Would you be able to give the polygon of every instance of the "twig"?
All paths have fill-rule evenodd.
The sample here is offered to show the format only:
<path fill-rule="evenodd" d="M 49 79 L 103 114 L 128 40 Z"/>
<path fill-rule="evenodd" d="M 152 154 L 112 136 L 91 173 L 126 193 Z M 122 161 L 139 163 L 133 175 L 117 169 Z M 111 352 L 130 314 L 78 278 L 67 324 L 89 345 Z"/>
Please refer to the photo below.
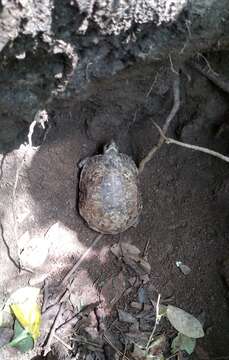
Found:
<path fill-rule="evenodd" d="M 185 22 L 185 23 L 188 33 L 190 40 L 192 38 L 192 34 L 190 28 L 191 21 L 186 19 Z"/>
<path fill-rule="evenodd" d="M 73 348 L 60 338 L 58 335 L 54 334 L 53 337 L 57 340 L 70 351 L 74 350 L 73 349 Z"/>
<path fill-rule="evenodd" d="M 80 316 L 80 312 L 79 312 L 75 314 L 70 318 L 61 324 L 56 328 L 56 331 L 58 331 L 66 325 L 71 323 L 73 320 L 78 320 L 76 319 Z"/>
<path fill-rule="evenodd" d="M 150 242 L 150 239 L 147 240 L 149 241 L 147 241 L 145 246 L 144 249 L 142 257 L 145 258 L 147 258 L 148 254 L 148 250 Z"/>
<path fill-rule="evenodd" d="M 100 234 L 97 236 L 96 236 L 90 247 L 86 250 L 84 254 L 80 257 L 67 274 L 66 274 L 61 283 L 64 284 L 65 284 L 78 268 L 88 255 L 95 246 L 99 241 L 102 237 L 104 235 Z"/>
<path fill-rule="evenodd" d="M 122 358 L 122 360 L 124 360 L 126 355 L 127 349 L 127 345 L 125 340 L 125 345 L 124 352 Z"/>
<path fill-rule="evenodd" d="M 171 122 L 180 108 L 180 80 L 179 76 L 180 75 L 176 76 L 173 83 L 173 87 L 174 101 L 173 106 L 167 118 L 163 127 L 163 132 L 165 135 L 167 131 Z M 139 174 L 141 174 L 144 169 L 145 165 L 151 160 L 155 153 L 162 145 L 164 141 L 164 139 L 161 135 L 160 138 L 158 142 L 149 152 L 146 156 L 146 157 L 142 159 L 139 165 Z"/>
<path fill-rule="evenodd" d="M 123 357 L 123 360 L 130 360 L 126 355 L 117 349 L 117 348 L 105 334 L 104 333 L 103 337 L 106 342 L 115 350 L 118 355 Z"/>
<path fill-rule="evenodd" d="M 209 149 L 208 148 L 195 145 L 193 145 L 175 140 L 176 139 L 166 137 L 163 132 L 161 128 L 155 123 L 154 124 L 156 128 L 157 128 L 161 135 L 164 139 L 165 143 L 170 144 L 174 144 L 183 147 L 193 150 L 205 153 L 218 158 L 226 162 L 229 162 L 229 157 L 222 154 L 213 150 Z"/>
<path fill-rule="evenodd" d="M 53 338 L 54 337 L 58 322 L 61 315 L 62 308 L 63 306 L 63 302 L 61 302 L 57 313 L 51 328 L 47 338 L 46 343 L 47 344 L 43 345 L 43 355 L 46 356 L 51 350 L 51 345 Z"/>
<path fill-rule="evenodd" d="M 41 311 L 41 313 L 44 313 L 46 310 L 48 300 L 49 294 L 48 284 L 46 280 L 44 281 L 43 296 L 43 301 Z"/>
<path fill-rule="evenodd" d="M 179 352 L 177 352 L 173 354 L 166 358 L 165 360 L 167 360 L 177 357 L 178 359 L 179 360 Z"/>
<path fill-rule="evenodd" d="M 4 231 L 2 223 L 0 223 L 1 235 L 4 245 L 5 245 L 8 257 L 15 267 L 20 271 L 21 267 L 20 268 L 20 264 L 17 263 L 11 255 L 10 249 L 8 245 L 6 240 L 5 239 L 4 235 Z"/>
<path fill-rule="evenodd" d="M 62 302 L 66 301 L 67 295 L 69 294 L 69 290 L 67 287 L 67 289 L 65 288 L 63 292 L 59 295 L 56 298 L 54 302 L 55 303 L 53 303 L 44 310 L 44 313 L 48 312 L 51 309 L 55 306 Z"/>
<path fill-rule="evenodd" d="M 70 318 L 66 320 L 56 328 L 56 331 L 58 331 L 64 327 L 66 325 L 70 323 L 74 320 L 79 320 L 83 317 L 85 313 L 90 313 L 92 308 L 93 310 L 101 303 L 97 301 L 97 302 L 87 305 L 80 310 L 76 313 Z"/>
<path fill-rule="evenodd" d="M 215 85 L 222 90 L 227 93 L 229 93 L 229 80 L 227 81 L 225 81 L 222 77 L 214 72 L 210 72 L 204 69 L 198 64 L 195 62 L 190 62 L 189 64 L 196 70 L 207 78 Z"/>
<path fill-rule="evenodd" d="M 171 70 L 174 74 L 178 75 L 178 73 L 175 69 L 173 65 L 172 58 L 171 59 L 171 54 L 169 54 L 169 58 L 170 62 Z"/>
<path fill-rule="evenodd" d="M 209 62 L 206 57 L 202 54 L 198 52 L 197 55 L 198 59 L 199 58 L 201 57 L 205 62 L 208 68 L 208 72 L 211 72 L 214 76 L 218 76 L 219 74 L 213 70 Z"/>
<path fill-rule="evenodd" d="M 156 305 L 156 315 L 155 320 L 154 327 L 147 343 L 146 348 L 146 352 L 148 353 L 149 348 L 154 336 L 156 329 L 156 328 L 160 321 L 161 316 L 159 314 L 160 307 L 159 309 L 161 294 L 158 294 L 158 297 Z"/>
<path fill-rule="evenodd" d="M 154 80 L 151 86 L 146 95 L 146 98 L 149 97 L 150 94 L 157 80 L 158 76 L 158 71 L 155 76 Z"/>

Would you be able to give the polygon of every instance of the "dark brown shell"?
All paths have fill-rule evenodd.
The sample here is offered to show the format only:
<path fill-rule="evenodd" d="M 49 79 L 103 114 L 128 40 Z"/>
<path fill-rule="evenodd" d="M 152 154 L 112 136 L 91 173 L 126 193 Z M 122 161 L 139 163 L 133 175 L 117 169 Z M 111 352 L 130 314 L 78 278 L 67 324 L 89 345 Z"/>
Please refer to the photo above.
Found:
<path fill-rule="evenodd" d="M 138 186 L 138 170 L 135 164 L 127 155 L 116 152 L 102 155 L 97 155 L 87 160 L 81 172 L 79 188 L 80 192 L 79 197 L 79 211 L 81 215 L 92 229 L 101 233 L 110 234 L 116 234 L 124 231 L 130 227 L 136 225 L 142 208 L 141 198 Z"/>

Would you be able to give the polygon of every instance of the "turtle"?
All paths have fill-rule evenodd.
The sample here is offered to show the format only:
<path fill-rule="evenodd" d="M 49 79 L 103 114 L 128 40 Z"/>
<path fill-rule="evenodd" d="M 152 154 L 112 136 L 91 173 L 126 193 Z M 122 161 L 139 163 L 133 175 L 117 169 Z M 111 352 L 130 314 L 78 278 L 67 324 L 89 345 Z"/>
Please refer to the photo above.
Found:
<path fill-rule="evenodd" d="M 81 216 L 87 223 L 90 228 L 102 234 L 117 234 L 123 232 L 129 228 L 138 224 L 140 215 L 142 208 L 142 201 L 139 188 L 138 173 L 138 169 L 134 161 L 127 155 L 120 152 L 116 144 L 113 140 L 110 144 L 105 145 L 102 154 L 92 156 L 81 161 L 79 165 L 81 169 L 79 184 L 79 212 Z"/>

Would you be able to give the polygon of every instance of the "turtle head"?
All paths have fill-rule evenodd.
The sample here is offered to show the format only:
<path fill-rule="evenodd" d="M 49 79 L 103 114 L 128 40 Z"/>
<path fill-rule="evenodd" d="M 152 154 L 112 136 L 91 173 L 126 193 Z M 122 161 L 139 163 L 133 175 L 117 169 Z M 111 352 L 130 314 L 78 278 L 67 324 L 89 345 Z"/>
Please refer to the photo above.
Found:
<path fill-rule="evenodd" d="M 106 144 L 104 147 L 104 154 L 107 154 L 118 153 L 119 151 L 117 144 L 113 141 L 112 140 L 110 144 Z"/>

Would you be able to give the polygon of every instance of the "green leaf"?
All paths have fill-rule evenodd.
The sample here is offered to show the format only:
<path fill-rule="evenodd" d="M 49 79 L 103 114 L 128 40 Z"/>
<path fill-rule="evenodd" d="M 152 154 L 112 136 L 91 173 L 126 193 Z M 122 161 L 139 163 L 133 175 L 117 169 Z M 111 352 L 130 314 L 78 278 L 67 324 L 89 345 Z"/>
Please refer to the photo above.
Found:
<path fill-rule="evenodd" d="M 195 348 L 196 343 L 196 339 L 194 339 L 180 333 L 178 333 L 177 337 L 173 339 L 172 345 L 171 346 L 172 352 L 173 354 L 177 352 L 178 351 L 185 351 L 190 355 L 192 354 Z"/>
<path fill-rule="evenodd" d="M 179 332 L 191 338 L 200 338 L 204 336 L 204 332 L 201 324 L 198 319 L 195 318 L 195 317 L 181 309 L 171 305 L 168 305 L 167 310 L 167 317 L 170 322 L 175 329 Z"/>
<path fill-rule="evenodd" d="M 14 325 L 14 337 L 17 337 L 21 335 L 21 332 L 22 334 L 25 330 L 18 321 L 19 320 L 15 320 Z"/>
<path fill-rule="evenodd" d="M 14 329 L 14 336 L 13 340 L 9 343 L 10 346 L 16 348 L 20 351 L 24 353 L 32 349 L 34 345 L 34 342 L 32 337 L 20 324 L 17 320 L 15 320 Z"/>

